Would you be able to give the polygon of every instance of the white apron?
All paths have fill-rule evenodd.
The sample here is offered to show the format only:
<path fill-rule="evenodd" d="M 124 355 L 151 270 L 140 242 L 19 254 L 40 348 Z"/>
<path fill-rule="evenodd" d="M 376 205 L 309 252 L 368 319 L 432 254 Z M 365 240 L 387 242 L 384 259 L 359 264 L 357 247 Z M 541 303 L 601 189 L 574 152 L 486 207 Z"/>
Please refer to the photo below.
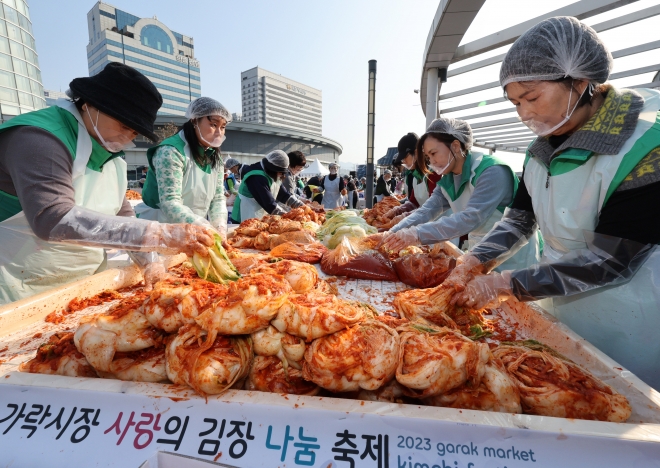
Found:
<path fill-rule="evenodd" d="M 550 313 L 654 388 L 660 389 L 660 341 L 656 333 L 660 328 L 660 250 L 657 246 L 646 261 L 629 282 L 618 286 L 610 286 L 567 297 L 559 297 L 541 301 Z M 587 248 L 585 233 L 594 233 L 609 187 L 624 157 L 643 134 L 655 123 L 660 104 L 660 95 L 656 90 L 636 89 L 645 99 L 645 105 L 640 114 L 636 129 L 617 155 L 595 155 L 581 166 L 563 174 L 550 176 L 547 189 L 548 169 L 534 158 L 529 159 L 525 169 L 525 184 L 531 196 L 535 215 L 544 237 L 544 260 L 553 261 L 571 251 Z"/>
<path fill-rule="evenodd" d="M 38 238 L 31 229 L 23 212 L 21 212 L 0 223 L 0 304 L 16 301 L 77 280 L 93 274 L 101 268 L 105 260 L 104 249 L 46 242 Z M 72 175 L 76 206 L 80 206 L 108 215 L 116 215 L 122 206 L 127 187 L 126 163 L 120 158 L 114 158 L 104 165 L 101 173 L 86 167 L 92 152 L 92 141 L 74 104 L 65 100 L 59 99 L 57 105 L 73 114 L 78 121 L 78 139 Z"/>
<path fill-rule="evenodd" d="M 254 198 L 247 197 L 239 193 L 240 201 L 240 208 L 241 222 L 253 218 L 257 218 L 259 219 L 268 214 L 259 204 Z M 270 188 L 270 192 L 276 200 L 283 180 L 277 179 L 272 182 Z"/>
<path fill-rule="evenodd" d="M 540 256 L 538 238 L 535 232 L 530 238 L 528 243 L 512 257 L 495 269 L 498 271 L 523 269 L 533 264 L 538 262 Z M 483 154 L 477 153 L 472 153 L 471 175 L 461 194 L 457 199 L 453 201 L 445 189 L 438 183 L 443 194 L 451 207 L 453 213 L 458 213 L 464 211 L 467 207 L 475 189 L 475 185 L 472 182 L 475 176 L 476 171 L 483 159 Z M 482 224 L 469 233 L 467 243 L 468 251 L 481 241 L 484 237 L 502 217 L 503 213 L 495 209 L 489 218 Z"/>
<path fill-rule="evenodd" d="M 342 202 L 342 198 L 339 189 L 339 184 L 340 176 L 338 175 L 334 180 L 330 180 L 328 176 L 325 176 L 324 181 L 324 188 L 323 199 L 322 203 L 325 209 L 332 210 L 340 207 Z"/>
<path fill-rule="evenodd" d="M 212 201 L 215 195 L 218 177 L 218 169 L 211 169 L 210 174 L 203 171 L 195 162 L 191 155 L 190 147 L 184 136 L 183 131 L 178 134 L 185 143 L 184 152 L 186 157 L 182 183 L 182 191 L 181 195 L 183 205 L 189 208 L 197 215 L 206 219 Z M 135 207 L 135 211 L 139 218 L 156 221 L 163 223 L 172 223 L 161 209 L 152 208 L 141 202 Z"/>
<path fill-rule="evenodd" d="M 415 198 L 420 208 L 424 203 L 430 196 L 428 189 L 427 181 L 425 177 L 418 183 L 416 178 L 413 175 L 412 182 L 412 187 Z"/>

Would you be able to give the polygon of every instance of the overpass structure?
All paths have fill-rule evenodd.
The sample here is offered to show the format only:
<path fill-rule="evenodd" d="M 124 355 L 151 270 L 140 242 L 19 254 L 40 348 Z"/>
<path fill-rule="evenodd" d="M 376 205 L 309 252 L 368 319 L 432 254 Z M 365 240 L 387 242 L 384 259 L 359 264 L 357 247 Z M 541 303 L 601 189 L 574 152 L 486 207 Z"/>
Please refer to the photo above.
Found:
<path fill-rule="evenodd" d="M 573 16 L 583 21 L 607 12 L 620 13 L 607 20 L 590 24 L 597 32 L 602 33 L 646 20 L 660 14 L 660 5 L 651 5 L 632 12 L 629 6 L 638 0 L 582 0 L 525 21 L 468 43 L 460 43 L 486 0 L 441 0 L 431 26 L 424 50 L 420 90 L 421 104 L 428 124 L 439 116 L 453 117 L 467 120 L 473 128 L 476 146 L 487 149 L 523 153 L 535 136 L 518 118 L 514 107 L 504 96 L 498 80 L 500 65 L 508 49 L 523 32 L 544 19 L 556 16 Z M 629 88 L 642 87 L 660 87 L 660 55 L 654 54 L 660 50 L 660 39 L 620 48 L 612 43 L 607 44 L 615 60 L 614 70 L 609 79 L 616 86 Z M 443 82 L 452 87 L 448 92 L 443 92 Z M 489 78 L 479 81 L 480 75 Z"/>

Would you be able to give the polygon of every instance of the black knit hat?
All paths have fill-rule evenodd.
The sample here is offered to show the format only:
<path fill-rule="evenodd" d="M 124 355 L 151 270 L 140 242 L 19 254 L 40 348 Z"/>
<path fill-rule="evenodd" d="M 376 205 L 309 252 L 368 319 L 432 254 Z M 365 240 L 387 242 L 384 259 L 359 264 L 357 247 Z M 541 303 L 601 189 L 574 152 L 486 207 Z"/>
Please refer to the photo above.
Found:
<path fill-rule="evenodd" d="M 407 155 L 411 153 L 414 155 L 417 144 L 419 137 L 414 133 L 411 132 L 406 135 L 402 137 L 399 141 L 397 148 L 398 150 L 398 154 L 394 160 L 392 164 L 396 166 L 400 165 Z"/>
<path fill-rule="evenodd" d="M 154 85 L 142 74 L 133 68 L 118 62 L 111 62 L 95 76 L 74 79 L 69 85 L 73 98 L 81 98 L 89 104 L 153 141 L 159 141 L 153 127 L 157 113 L 163 102 L 162 97 Z"/>

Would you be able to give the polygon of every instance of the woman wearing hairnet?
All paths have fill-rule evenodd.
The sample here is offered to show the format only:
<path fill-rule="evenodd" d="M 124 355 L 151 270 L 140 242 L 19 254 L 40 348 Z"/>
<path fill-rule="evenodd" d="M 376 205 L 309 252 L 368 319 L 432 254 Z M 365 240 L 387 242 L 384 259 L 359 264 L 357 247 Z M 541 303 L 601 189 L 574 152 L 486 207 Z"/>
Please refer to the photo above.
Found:
<path fill-rule="evenodd" d="M 165 223 L 186 223 L 212 227 L 225 239 L 227 228 L 227 211 L 224 182 L 224 166 L 219 147 L 225 139 L 225 128 L 232 118 L 228 110 L 216 100 L 208 97 L 200 97 L 190 103 L 186 112 L 187 121 L 179 132 L 146 151 L 149 167 L 142 195 L 144 203 L 135 207 L 138 218 L 153 220 Z"/>
<path fill-rule="evenodd" d="M 418 140 L 417 155 L 429 158 L 429 167 L 437 174 L 442 176 L 431 196 L 419 209 L 393 227 L 384 239 L 385 247 L 395 252 L 412 245 L 427 245 L 468 235 L 468 249 L 477 244 L 502 217 L 502 212 L 513 201 L 518 183 L 517 177 L 510 167 L 493 156 L 471 152 L 472 132 L 468 122 L 449 118 L 441 118 L 433 121 L 425 134 Z M 512 267 L 527 266 L 537 260 L 537 242 L 530 242 L 524 250 L 507 262 Z M 451 208 L 451 214 L 443 216 Z"/>
<path fill-rule="evenodd" d="M 242 169 L 242 181 L 238 189 L 239 194 L 232 211 L 232 221 L 238 223 L 253 218 L 260 218 L 266 214 L 277 215 L 286 212 L 283 208 L 279 206 L 278 202 L 286 205 L 291 208 L 301 207 L 304 203 L 291 194 L 281 185 L 289 166 L 289 156 L 281 150 L 274 150 L 260 161 L 254 164 L 246 166 Z"/>
<path fill-rule="evenodd" d="M 132 258 L 142 268 L 147 288 L 167 273 L 156 252 L 171 255 L 181 252 L 207 254 L 213 239 L 206 228 L 184 224 L 162 224 L 136 219 L 126 197 L 127 179 L 126 164 L 122 158 L 123 150 L 133 146 L 132 141 L 139 133 L 154 140 L 153 124 L 163 99 L 150 80 L 133 68 L 113 61 L 95 76 L 73 79 L 67 94 L 72 100 L 60 99 L 53 106 L 18 116 L 0 126 L 0 304 L 16 301 L 83 278 L 106 268 L 104 249 L 128 249 Z"/>
<path fill-rule="evenodd" d="M 513 297 L 526 301 L 553 298 L 544 304 L 556 317 L 653 387 L 660 388 L 660 340 L 656 337 L 660 324 L 660 253 L 656 245 L 660 242 L 660 119 L 660 92 L 647 89 L 617 89 L 605 83 L 613 66 L 612 56 L 594 30 L 574 18 L 556 17 L 541 22 L 522 35 L 509 50 L 502 64 L 500 82 L 509 100 L 514 104 L 521 119 L 538 137 L 528 148 L 522 181 L 511 208 L 478 246 L 462 258 L 450 281 L 458 285 L 471 278 L 470 270 L 487 271 L 521 246 L 538 225 L 544 237 L 544 262 L 525 269 L 477 276 L 453 299 L 457 303 L 477 308 Z"/>
<path fill-rule="evenodd" d="M 399 140 L 398 147 L 398 154 L 392 165 L 401 165 L 407 170 L 404 173 L 404 181 L 406 185 L 407 200 L 401 206 L 393 208 L 382 217 L 389 220 L 401 214 L 413 211 L 423 205 L 433 192 L 437 183 L 440 179 L 441 175 L 428 170 L 428 159 L 424 156 L 417 157 L 416 153 L 416 149 L 419 138 L 415 133 L 410 132 Z"/>

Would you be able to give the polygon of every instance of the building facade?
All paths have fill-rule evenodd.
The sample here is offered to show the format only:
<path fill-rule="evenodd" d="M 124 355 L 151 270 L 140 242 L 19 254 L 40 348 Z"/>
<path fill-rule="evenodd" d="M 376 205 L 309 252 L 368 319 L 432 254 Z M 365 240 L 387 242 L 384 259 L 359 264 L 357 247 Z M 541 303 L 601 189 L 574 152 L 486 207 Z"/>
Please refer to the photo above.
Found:
<path fill-rule="evenodd" d="M 46 103 L 48 107 L 55 105 L 57 100 L 60 99 L 68 99 L 68 96 L 64 92 L 49 90 L 44 90 L 44 95 Z"/>
<path fill-rule="evenodd" d="M 277 126 L 299 131 L 322 135 L 322 91 L 258 67 L 241 72 L 242 110 L 243 121 L 252 123 Z"/>
<path fill-rule="evenodd" d="M 201 95 L 200 63 L 194 58 L 194 38 L 173 31 L 156 18 L 141 18 L 102 2 L 97 2 L 87 15 L 89 40 L 87 47 L 88 67 L 90 76 L 97 74 L 110 62 L 114 61 L 123 63 L 138 70 L 150 79 L 162 95 L 164 102 L 158 113 L 166 115 L 184 115 L 187 107 L 190 102 Z"/>
<path fill-rule="evenodd" d="M 41 75 L 27 2 L 23 0 L 2 0 L 0 7 L 0 107 L 1 117 L 3 122 L 17 115 L 46 107 Z"/>

